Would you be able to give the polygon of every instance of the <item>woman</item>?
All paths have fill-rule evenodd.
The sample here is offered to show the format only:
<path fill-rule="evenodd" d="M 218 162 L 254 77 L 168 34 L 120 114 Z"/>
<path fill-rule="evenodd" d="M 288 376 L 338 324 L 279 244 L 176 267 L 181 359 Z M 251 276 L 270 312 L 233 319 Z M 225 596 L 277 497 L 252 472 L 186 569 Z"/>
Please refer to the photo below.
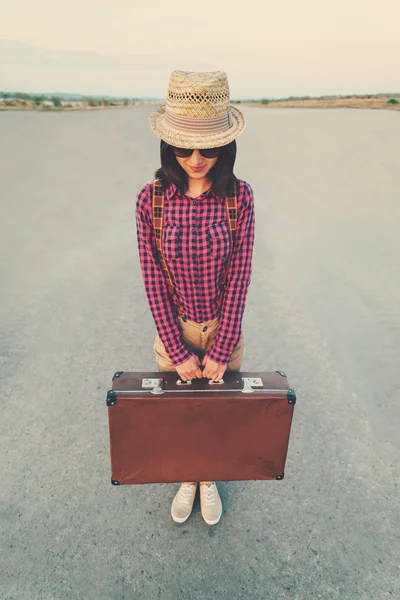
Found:
<path fill-rule="evenodd" d="M 175 71 L 171 74 L 166 103 L 150 115 L 150 125 L 154 133 L 161 138 L 161 167 L 155 173 L 156 181 L 145 185 L 138 193 L 136 203 L 136 220 L 140 261 L 146 293 L 157 330 L 154 348 L 159 371 L 176 371 L 183 381 L 205 377 L 219 382 L 226 370 L 240 370 L 243 348 L 242 318 L 250 279 L 254 238 L 254 206 L 252 189 L 248 183 L 235 177 L 233 171 L 236 155 L 236 137 L 246 128 L 243 114 L 230 104 L 228 80 L 224 72 L 206 73 Z M 205 522 L 211 525 L 219 522 L 222 512 L 222 504 L 215 481 L 200 482 L 201 511 Z M 172 503 L 171 514 L 175 522 L 184 523 L 191 513 L 198 482 L 183 482 Z M 228 212 L 226 206 L 227 201 L 233 208 Z"/>

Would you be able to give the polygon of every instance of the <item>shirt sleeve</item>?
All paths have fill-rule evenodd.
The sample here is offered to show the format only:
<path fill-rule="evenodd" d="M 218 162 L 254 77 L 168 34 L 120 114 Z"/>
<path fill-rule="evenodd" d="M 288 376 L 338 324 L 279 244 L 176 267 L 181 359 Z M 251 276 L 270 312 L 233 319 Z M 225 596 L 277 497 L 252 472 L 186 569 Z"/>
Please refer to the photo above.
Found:
<path fill-rule="evenodd" d="M 220 313 L 218 332 L 208 353 L 209 358 L 220 365 L 228 365 L 232 353 L 239 341 L 241 333 L 242 320 L 246 301 L 247 293 L 251 278 L 252 268 L 252 260 L 255 232 L 255 223 L 254 200 L 252 188 L 248 183 L 241 181 L 238 197 L 238 212 L 236 232 L 236 240 L 227 277 L 226 286 Z"/>
<path fill-rule="evenodd" d="M 160 265 L 152 223 L 151 198 L 151 184 L 147 184 L 138 192 L 136 200 L 136 222 L 139 256 L 143 280 L 146 294 L 159 336 L 174 366 L 181 364 L 191 357 L 191 353 L 183 343 L 177 321 L 177 314 L 168 290 L 162 269 Z"/>

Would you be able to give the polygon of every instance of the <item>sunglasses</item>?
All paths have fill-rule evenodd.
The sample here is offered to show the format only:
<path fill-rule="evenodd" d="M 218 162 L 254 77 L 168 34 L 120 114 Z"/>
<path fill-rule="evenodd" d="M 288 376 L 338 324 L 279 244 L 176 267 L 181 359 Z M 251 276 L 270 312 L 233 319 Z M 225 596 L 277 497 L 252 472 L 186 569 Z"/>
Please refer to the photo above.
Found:
<path fill-rule="evenodd" d="M 217 147 L 215 148 L 203 149 L 199 149 L 199 153 L 204 157 L 209 159 L 218 157 L 221 151 L 221 147 Z M 176 157 L 185 158 L 190 157 L 194 151 L 194 149 L 180 148 L 173 146 L 173 151 Z"/>

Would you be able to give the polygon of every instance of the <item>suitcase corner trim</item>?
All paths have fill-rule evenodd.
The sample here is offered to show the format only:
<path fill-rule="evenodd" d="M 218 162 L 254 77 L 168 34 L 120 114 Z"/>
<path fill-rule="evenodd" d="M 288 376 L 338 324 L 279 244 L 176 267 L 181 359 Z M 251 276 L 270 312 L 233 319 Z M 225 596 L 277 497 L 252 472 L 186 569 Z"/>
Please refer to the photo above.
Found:
<path fill-rule="evenodd" d="M 106 403 L 108 407 L 115 406 L 117 402 L 117 398 L 116 394 L 114 390 L 108 390 L 106 398 Z"/>

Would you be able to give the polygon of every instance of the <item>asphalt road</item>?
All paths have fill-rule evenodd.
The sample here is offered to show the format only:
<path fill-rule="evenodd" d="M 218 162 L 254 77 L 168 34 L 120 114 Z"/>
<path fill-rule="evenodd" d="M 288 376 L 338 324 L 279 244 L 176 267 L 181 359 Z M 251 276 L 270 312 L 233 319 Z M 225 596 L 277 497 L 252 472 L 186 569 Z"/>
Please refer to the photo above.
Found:
<path fill-rule="evenodd" d="M 149 106 L 105 111 L 57 113 L 2 112 L 0 118 L 1 433 L 1 598 L 9 600 L 123 600 L 293 599 L 388 600 L 400 597 L 399 557 L 400 333 L 400 119 L 395 111 L 244 108 L 249 125 L 238 141 L 237 176 L 252 184 L 256 205 L 256 237 L 253 273 L 243 324 L 245 343 L 243 370 L 284 370 L 298 395 L 284 480 L 280 482 L 226 482 L 218 484 L 225 510 L 219 525 L 210 528 L 202 521 L 198 498 L 191 518 L 181 526 L 171 521 L 170 508 L 177 484 L 111 487 L 106 394 L 115 370 L 155 370 L 152 346 L 156 332 L 144 293 L 136 248 L 134 209 L 136 193 L 158 167 L 159 142 L 147 125 Z"/>

